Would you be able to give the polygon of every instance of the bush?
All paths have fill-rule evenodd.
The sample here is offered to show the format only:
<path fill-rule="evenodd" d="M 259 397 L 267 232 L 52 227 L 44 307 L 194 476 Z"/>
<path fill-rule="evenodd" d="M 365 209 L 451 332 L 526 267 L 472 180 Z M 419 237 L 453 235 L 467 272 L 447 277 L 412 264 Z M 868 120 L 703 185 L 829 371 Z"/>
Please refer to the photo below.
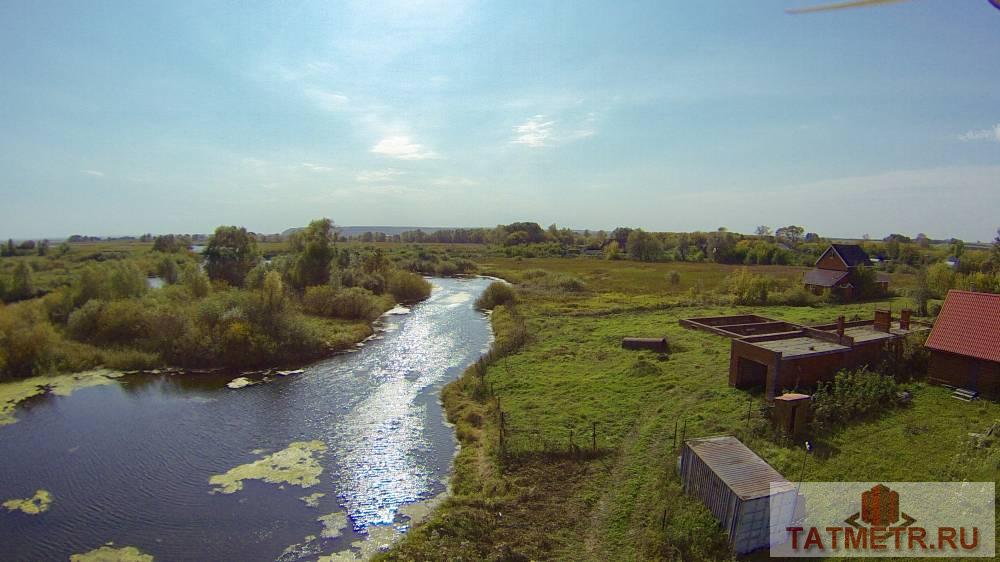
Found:
<path fill-rule="evenodd" d="M 402 271 L 396 271 L 389 275 L 388 286 L 388 290 L 397 301 L 404 302 L 416 302 L 427 298 L 430 296 L 432 288 L 431 284 L 421 276 L 413 273 Z"/>
<path fill-rule="evenodd" d="M 583 281 L 576 277 L 560 273 L 560 274 L 551 275 L 546 279 L 545 286 L 567 292 L 582 292 L 586 290 L 586 286 Z"/>
<path fill-rule="evenodd" d="M 356 320 L 375 320 L 383 311 L 379 299 L 371 292 L 365 289 L 354 287 L 341 290 L 336 294 L 331 303 L 331 315 L 338 318 Z"/>
<path fill-rule="evenodd" d="M 765 277 L 751 273 L 748 269 L 742 268 L 727 278 L 725 283 L 728 292 L 732 299 L 733 304 L 740 305 L 763 305 L 768 303 L 769 282 Z"/>
<path fill-rule="evenodd" d="M 772 305 L 801 306 L 814 306 L 820 301 L 820 297 L 800 286 L 787 289 L 781 293 L 771 294 L 768 297 L 768 303 Z"/>
<path fill-rule="evenodd" d="M 315 315 L 329 317 L 333 316 L 333 303 L 338 291 L 334 287 L 327 285 L 307 287 L 302 299 L 303 308 L 307 313 Z"/>
<path fill-rule="evenodd" d="M 813 416 L 812 425 L 817 432 L 825 431 L 837 425 L 849 422 L 857 418 L 877 412 L 887 406 L 894 404 L 898 387 L 893 377 L 871 371 L 865 368 L 855 370 L 843 370 L 837 373 L 833 382 L 819 383 L 813 397 Z"/>
<path fill-rule="evenodd" d="M 24 303 L 5 307 L 0 304 L 0 375 L 7 377 L 25 377 L 43 372 L 51 368 L 54 360 L 54 349 L 58 342 L 58 335 L 48 321 L 44 309 L 34 303 Z"/>
<path fill-rule="evenodd" d="M 670 284 L 675 286 L 680 284 L 681 279 L 679 271 L 673 270 L 668 273 L 668 279 Z"/>
<path fill-rule="evenodd" d="M 435 267 L 435 271 L 437 275 L 442 276 L 453 276 L 459 273 L 459 269 L 455 263 L 446 260 L 438 263 Z"/>
<path fill-rule="evenodd" d="M 492 310 L 498 306 L 513 304 L 515 301 L 515 295 L 511 286 L 504 282 L 500 281 L 495 281 L 486 288 L 482 294 L 476 301 L 476 307 L 481 309 Z"/>
<path fill-rule="evenodd" d="M 71 314 L 67 326 L 67 332 L 73 339 L 109 346 L 135 345 L 145 343 L 152 334 L 145 304 L 139 300 L 123 300 L 107 302 L 92 299 L 83 307 Z"/>

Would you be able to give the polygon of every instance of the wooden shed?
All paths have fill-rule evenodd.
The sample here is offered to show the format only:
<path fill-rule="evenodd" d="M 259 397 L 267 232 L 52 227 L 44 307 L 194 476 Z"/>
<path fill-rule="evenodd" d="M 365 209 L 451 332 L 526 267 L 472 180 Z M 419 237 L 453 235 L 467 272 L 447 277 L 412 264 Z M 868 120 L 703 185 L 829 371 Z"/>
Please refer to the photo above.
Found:
<path fill-rule="evenodd" d="M 945 384 L 992 396 L 1000 396 L 1000 295 L 967 291 L 951 290 L 948 294 L 925 346 L 930 352 L 928 376 L 931 381 Z"/>
<path fill-rule="evenodd" d="M 771 546 L 771 508 L 774 503 L 776 519 L 772 524 L 783 533 L 786 526 L 795 518 L 797 491 L 795 486 L 732 435 L 686 440 L 681 451 L 681 480 L 685 492 L 700 499 L 719 521 L 735 553 L 743 554 Z"/>

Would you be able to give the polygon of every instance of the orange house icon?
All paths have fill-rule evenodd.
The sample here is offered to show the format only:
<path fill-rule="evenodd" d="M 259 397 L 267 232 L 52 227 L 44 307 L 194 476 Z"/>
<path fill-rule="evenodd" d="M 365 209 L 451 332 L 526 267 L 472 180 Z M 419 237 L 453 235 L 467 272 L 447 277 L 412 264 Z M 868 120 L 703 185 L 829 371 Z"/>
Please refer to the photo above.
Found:
<path fill-rule="evenodd" d="M 862 493 L 861 514 L 861 520 L 873 527 L 886 527 L 900 520 L 899 497 L 897 492 L 890 489 L 882 484 L 878 484 L 869 490 Z"/>

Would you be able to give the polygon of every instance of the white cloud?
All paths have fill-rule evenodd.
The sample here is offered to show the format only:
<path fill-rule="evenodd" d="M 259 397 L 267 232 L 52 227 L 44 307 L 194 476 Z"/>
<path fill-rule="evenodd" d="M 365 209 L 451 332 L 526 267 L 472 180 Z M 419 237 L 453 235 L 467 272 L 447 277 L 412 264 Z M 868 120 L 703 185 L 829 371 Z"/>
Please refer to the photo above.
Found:
<path fill-rule="evenodd" d="M 996 124 L 992 128 L 968 131 L 959 135 L 958 139 L 965 142 L 976 141 L 993 141 L 1000 142 L 1000 124 Z"/>
<path fill-rule="evenodd" d="M 534 148 L 546 146 L 548 140 L 551 136 L 553 127 L 555 122 L 551 120 L 546 121 L 545 115 L 536 115 L 520 125 L 514 127 L 515 138 L 510 142 L 514 144 L 522 144 Z"/>
<path fill-rule="evenodd" d="M 405 172 L 392 168 L 387 168 L 389 169 L 370 171 L 361 171 L 356 177 L 356 181 L 366 183 L 372 183 L 389 181 L 402 174 Z"/>
<path fill-rule="evenodd" d="M 421 144 L 412 142 L 408 136 L 404 135 L 393 135 L 384 138 L 377 143 L 370 152 L 404 160 L 416 160 L 435 159 L 440 157 L 438 154 Z"/>
<path fill-rule="evenodd" d="M 560 145 L 591 137 L 596 134 L 596 124 L 598 120 L 598 112 L 589 112 L 581 118 L 577 116 L 570 116 L 561 120 L 558 127 L 556 119 L 549 119 L 544 115 L 540 114 L 530 118 L 523 123 L 513 128 L 515 136 L 510 142 L 514 144 L 520 144 L 534 148 Z"/>
<path fill-rule="evenodd" d="M 101 171 L 89 169 L 85 170 L 81 170 L 81 173 L 91 176 L 96 177 L 105 177 L 105 173 Z"/>
<path fill-rule="evenodd" d="M 326 111 L 340 111 L 346 108 L 351 100 L 348 97 L 340 93 L 314 88 L 306 88 L 304 91 L 305 96 L 313 102 L 318 107 Z"/>
<path fill-rule="evenodd" d="M 331 167 L 321 165 L 307 162 L 300 163 L 300 167 L 314 172 L 328 172 L 333 171 L 333 168 Z"/>
<path fill-rule="evenodd" d="M 478 182 L 469 178 L 457 176 L 448 176 L 431 180 L 431 185 L 442 187 L 470 187 L 478 185 Z"/>

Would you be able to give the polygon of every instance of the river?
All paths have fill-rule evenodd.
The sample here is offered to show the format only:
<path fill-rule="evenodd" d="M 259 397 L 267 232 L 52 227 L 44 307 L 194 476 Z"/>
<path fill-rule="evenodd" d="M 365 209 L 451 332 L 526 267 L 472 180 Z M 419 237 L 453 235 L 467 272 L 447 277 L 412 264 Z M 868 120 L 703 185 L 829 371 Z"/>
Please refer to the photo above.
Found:
<path fill-rule="evenodd" d="M 439 402 L 440 390 L 487 349 L 492 338 L 487 317 L 472 306 L 489 279 L 435 279 L 432 297 L 410 309 L 400 308 L 380 319 L 378 333 L 356 352 L 337 355 L 285 376 L 272 375 L 257 384 L 237 389 L 226 387 L 236 374 L 128 375 L 99 386 L 79 389 L 67 396 L 48 394 L 29 400 L 16 409 L 17 423 L 0 426 L 0 500 L 32 497 L 36 490 L 48 490 L 53 500 L 46 511 L 34 515 L 0 508 L 0 558 L 7 560 L 67 560 L 71 554 L 89 552 L 111 542 L 116 549 L 131 545 L 159 560 L 314 560 L 321 554 L 339 553 L 345 557 L 383 545 L 408 528 L 408 513 L 444 492 L 456 445 L 452 429 L 446 425 Z"/>

